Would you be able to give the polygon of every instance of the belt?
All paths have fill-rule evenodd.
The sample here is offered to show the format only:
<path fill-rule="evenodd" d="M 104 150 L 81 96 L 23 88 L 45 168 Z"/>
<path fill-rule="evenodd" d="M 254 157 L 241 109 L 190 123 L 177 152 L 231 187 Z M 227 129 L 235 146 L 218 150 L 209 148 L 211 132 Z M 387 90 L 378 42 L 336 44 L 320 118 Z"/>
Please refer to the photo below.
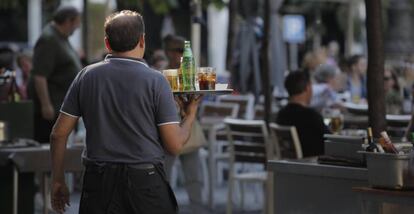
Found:
<path fill-rule="evenodd" d="M 139 169 L 143 170 L 146 169 L 153 169 L 156 167 L 152 164 L 144 163 L 142 164 L 126 164 L 126 166 L 130 167 L 128 168 Z"/>
<path fill-rule="evenodd" d="M 98 168 L 107 167 L 114 168 L 118 167 L 125 166 L 129 168 L 141 170 L 153 169 L 155 168 L 154 164 L 148 163 L 120 163 L 106 162 L 88 161 L 84 161 L 84 165 L 87 167 Z"/>

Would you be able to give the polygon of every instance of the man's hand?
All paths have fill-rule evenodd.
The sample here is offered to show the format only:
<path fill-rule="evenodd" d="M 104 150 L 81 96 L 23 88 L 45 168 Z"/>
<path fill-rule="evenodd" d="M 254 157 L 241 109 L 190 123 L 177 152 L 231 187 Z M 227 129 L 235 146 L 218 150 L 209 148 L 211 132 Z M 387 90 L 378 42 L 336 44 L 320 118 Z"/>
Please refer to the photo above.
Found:
<path fill-rule="evenodd" d="M 197 111 L 198 106 L 201 101 L 203 96 L 201 95 L 190 95 L 187 97 L 183 96 L 175 97 L 175 99 L 180 108 L 180 114 L 183 118 L 184 117 L 188 115 L 195 115 Z"/>
<path fill-rule="evenodd" d="M 70 116 L 60 113 L 54 126 L 50 137 L 51 141 L 50 146 L 51 153 L 52 177 L 52 183 L 51 200 L 52 208 L 57 212 L 62 214 L 65 210 L 65 206 L 69 204 L 69 192 L 64 180 L 64 160 L 66 147 L 66 143 L 69 135 L 75 126 L 79 118 Z"/>
<path fill-rule="evenodd" d="M 46 104 L 48 105 L 42 105 L 41 110 L 43 119 L 50 121 L 54 120 L 55 118 L 55 112 L 54 107 L 50 104 Z"/>
<path fill-rule="evenodd" d="M 69 192 L 65 182 L 55 182 L 55 180 L 52 184 L 51 199 L 51 204 L 53 209 L 58 213 L 62 213 L 65 211 L 66 205 L 70 206 L 69 201 Z"/>

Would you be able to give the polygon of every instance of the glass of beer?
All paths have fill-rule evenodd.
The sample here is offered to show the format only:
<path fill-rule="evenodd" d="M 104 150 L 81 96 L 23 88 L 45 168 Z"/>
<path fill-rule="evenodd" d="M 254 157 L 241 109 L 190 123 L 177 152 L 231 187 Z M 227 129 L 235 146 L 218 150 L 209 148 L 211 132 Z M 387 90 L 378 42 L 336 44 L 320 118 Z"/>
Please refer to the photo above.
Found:
<path fill-rule="evenodd" d="M 330 119 L 329 126 L 331 130 L 334 134 L 339 134 L 343 127 L 343 116 L 340 112 L 340 111 L 336 109 L 337 110 L 332 111 L 332 113 Z"/>
<path fill-rule="evenodd" d="M 198 69 L 197 78 L 198 78 L 199 90 L 215 90 L 216 78 L 216 73 L 214 68 L 210 67 L 201 67 Z"/>
<path fill-rule="evenodd" d="M 166 69 L 168 70 L 163 70 L 163 74 L 166 78 L 167 79 L 172 90 L 173 91 L 178 91 L 179 89 L 178 77 L 178 73 L 177 69 Z"/>

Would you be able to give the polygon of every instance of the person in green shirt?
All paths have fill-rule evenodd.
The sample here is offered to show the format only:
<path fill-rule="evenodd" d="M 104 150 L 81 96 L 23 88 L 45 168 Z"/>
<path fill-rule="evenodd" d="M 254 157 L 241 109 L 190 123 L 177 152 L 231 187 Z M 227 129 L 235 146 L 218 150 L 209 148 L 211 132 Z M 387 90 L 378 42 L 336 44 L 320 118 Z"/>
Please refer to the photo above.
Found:
<path fill-rule="evenodd" d="M 46 25 L 40 37 L 37 41 L 34 48 L 32 77 L 31 84 L 31 94 L 34 101 L 34 117 L 35 123 L 34 129 L 35 140 L 43 143 L 48 142 L 50 133 L 57 116 L 57 113 L 71 83 L 82 66 L 79 57 L 77 53 L 71 45 L 68 39 L 79 26 L 81 20 L 79 11 L 75 8 L 70 6 L 66 6 L 58 9 L 55 13 L 51 22 Z"/>

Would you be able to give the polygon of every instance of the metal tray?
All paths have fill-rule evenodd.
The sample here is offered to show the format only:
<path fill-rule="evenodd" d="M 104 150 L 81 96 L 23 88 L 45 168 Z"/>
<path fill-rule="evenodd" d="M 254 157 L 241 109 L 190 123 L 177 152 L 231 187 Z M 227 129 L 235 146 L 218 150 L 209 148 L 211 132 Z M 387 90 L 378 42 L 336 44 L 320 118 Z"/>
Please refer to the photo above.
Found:
<path fill-rule="evenodd" d="M 368 171 L 368 179 L 370 186 L 374 187 L 392 189 L 414 189 L 414 175 L 411 173 L 409 168 L 410 156 L 406 154 L 375 153 L 371 152 L 360 151 L 359 153 L 364 154 L 366 158 Z"/>
<path fill-rule="evenodd" d="M 193 94 L 198 95 L 220 95 L 231 94 L 233 91 L 233 89 L 224 89 L 222 90 L 204 90 L 186 91 L 173 91 L 173 94 L 176 95 L 189 95 Z"/>

